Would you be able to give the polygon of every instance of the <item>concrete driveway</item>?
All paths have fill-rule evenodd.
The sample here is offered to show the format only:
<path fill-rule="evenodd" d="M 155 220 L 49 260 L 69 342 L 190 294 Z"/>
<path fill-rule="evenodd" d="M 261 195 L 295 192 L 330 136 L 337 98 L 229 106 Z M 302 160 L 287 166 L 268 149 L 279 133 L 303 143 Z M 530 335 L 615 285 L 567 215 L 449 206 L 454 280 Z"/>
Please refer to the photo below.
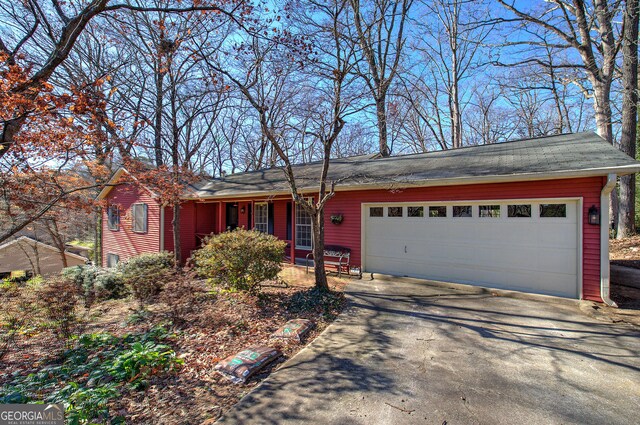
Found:
<path fill-rule="evenodd" d="M 476 288 L 435 287 L 411 279 L 356 281 L 347 290 L 352 306 L 315 341 L 290 360 L 245 398 L 221 420 L 226 424 L 438 424 L 624 424 L 637 423 L 640 404 L 640 331 L 629 325 L 607 323 L 586 317 L 572 301 L 546 302 L 499 297 Z"/>

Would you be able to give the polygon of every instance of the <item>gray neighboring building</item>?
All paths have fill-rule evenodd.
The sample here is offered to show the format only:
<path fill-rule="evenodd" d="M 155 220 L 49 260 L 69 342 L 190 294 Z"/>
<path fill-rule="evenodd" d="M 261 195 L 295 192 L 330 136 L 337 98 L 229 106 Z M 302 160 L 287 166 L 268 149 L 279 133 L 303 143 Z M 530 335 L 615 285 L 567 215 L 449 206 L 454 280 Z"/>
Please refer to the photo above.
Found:
<path fill-rule="evenodd" d="M 50 245 L 46 244 L 26 236 L 22 236 L 0 246 L 0 276 L 7 275 L 14 271 L 27 271 L 34 275 L 51 275 L 59 273 L 64 268 L 60 252 L 58 249 Z M 86 264 L 89 260 L 82 256 L 65 251 L 67 266 L 81 265 Z"/>

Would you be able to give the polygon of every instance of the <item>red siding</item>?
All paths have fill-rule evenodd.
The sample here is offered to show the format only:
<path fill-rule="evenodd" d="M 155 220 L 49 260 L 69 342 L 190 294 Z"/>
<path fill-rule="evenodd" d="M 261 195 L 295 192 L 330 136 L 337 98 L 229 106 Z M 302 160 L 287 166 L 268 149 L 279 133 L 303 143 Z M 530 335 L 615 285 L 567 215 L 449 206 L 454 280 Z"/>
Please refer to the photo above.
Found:
<path fill-rule="evenodd" d="M 226 230 L 226 202 L 222 202 L 218 204 L 218 214 L 217 216 L 218 220 L 217 233 L 222 232 Z"/>
<path fill-rule="evenodd" d="M 196 203 L 191 201 L 180 204 L 180 243 L 182 260 L 185 261 L 191 256 L 191 252 L 197 248 L 196 223 Z M 174 250 L 173 231 L 173 207 L 165 207 L 165 224 L 164 249 L 171 252 Z"/>
<path fill-rule="evenodd" d="M 279 200 L 273 202 L 274 206 L 274 236 L 275 236 L 282 240 L 287 240 L 287 200 Z"/>
<path fill-rule="evenodd" d="M 196 233 L 204 235 L 209 234 L 215 231 L 215 227 L 217 216 L 216 214 L 218 206 L 214 203 L 195 203 L 196 215 Z"/>
<path fill-rule="evenodd" d="M 327 205 L 325 214 L 326 236 L 325 243 L 346 246 L 352 248 L 352 261 L 357 265 L 361 260 L 361 204 L 375 202 L 438 201 L 497 199 L 583 197 L 583 298 L 600 302 L 600 227 L 587 224 L 588 210 L 591 205 L 600 206 L 600 192 L 604 184 L 602 176 L 592 178 L 489 184 L 404 189 L 337 192 Z M 343 214 L 344 220 L 342 224 L 336 226 L 330 222 L 330 215 Z"/>
<path fill-rule="evenodd" d="M 249 223 L 249 211 L 251 208 L 251 202 L 238 202 L 238 226 L 247 229 L 251 229 L 251 223 Z M 242 212 L 243 210 L 244 208 L 244 212 Z"/>
<path fill-rule="evenodd" d="M 159 226 L 160 206 L 150 195 L 146 190 L 132 184 L 122 184 L 113 188 L 105 198 L 109 205 L 118 205 L 120 209 L 120 226 L 118 231 L 108 229 L 106 209 L 103 209 L 102 248 L 102 264 L 106 266 L 107 255 L 110 253 L 118 255 L 121 261 L 143 253 L 159 252 L 160 232 Z M 147 233 L 136 233 L 132 231 L 131 212 L 131 206 L 135 203 L 146 203 L 148 207 L 148 214 Z"/>

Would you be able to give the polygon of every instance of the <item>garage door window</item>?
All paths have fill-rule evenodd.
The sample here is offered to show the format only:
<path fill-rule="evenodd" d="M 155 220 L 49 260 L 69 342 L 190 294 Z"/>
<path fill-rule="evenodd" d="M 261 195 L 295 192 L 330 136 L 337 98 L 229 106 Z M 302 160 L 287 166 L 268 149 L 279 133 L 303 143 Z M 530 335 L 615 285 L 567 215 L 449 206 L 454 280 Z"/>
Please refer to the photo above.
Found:
<path fill-rule="evenodd" d="M 446 206 L 438 206 L 432 207 L 434 206 L 430 207 L 429 208 L 429 217 L 446 217 Z"/>
<path fill-rule="evenodd" d="M 424 217 L 424 207 L 420 206 L 416 207 L 409 206 L 408 209 L 408 217 Z"/>
<path fill-rule="evenodd" d="M 520 218 L 521 217 L 530 218 L 531 216 L 531 205 L 523 204 L 519 204 L 521 205 L 508 205 L 508 217 L 516 217 Z"/>
<path fill-rule="evenodd" d="M 479 208 L 479 217 L 492 217 L 496 218 L 500 217 L 500 206 L 498 205 L 480 205 Z"/>
<path fill-rule="evenodd" d="M 388 207 L 388 217 L 403 217 L 403 207 Z"/>
<path fill-rule="evenodd" d="M 472 207 L 470 206 L 453 206 L 453 217 L 472 217 Z"/>
<path fill-rule="evenodd" d="M 369 208 L 370 212 L 369 214 L 370 216 L 371 217 L 383 217 L 383 207 L 371 207 Z"/>
<path fill-rule="evenodd" d="M 540 218 L 557 217 L 566 217 L 566 204 L 540 204 Z"/>

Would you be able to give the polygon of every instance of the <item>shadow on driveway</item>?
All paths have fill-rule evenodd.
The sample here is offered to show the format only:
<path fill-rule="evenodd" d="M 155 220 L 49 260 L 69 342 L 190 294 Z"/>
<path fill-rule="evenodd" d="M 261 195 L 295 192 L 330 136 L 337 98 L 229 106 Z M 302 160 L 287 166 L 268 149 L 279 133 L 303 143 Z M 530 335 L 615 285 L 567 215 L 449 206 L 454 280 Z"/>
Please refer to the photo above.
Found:
<path fill-rule="evenodd" d="M 498 297 L 397 279 L 393 282 L 363 281 L 352 283 L 347 290 L 350 302 L 348 310 L 319 337 L 243 399 L 222 419 L 221 423 L 264 424 L 302 423 L 343 424 L 486 423 L 498 424 L 537 423 L 635 423 L 640 402 L 640 332 L 631 326 L 607 324 L 585 317 L 574 303 L 560 304 Z"/>

